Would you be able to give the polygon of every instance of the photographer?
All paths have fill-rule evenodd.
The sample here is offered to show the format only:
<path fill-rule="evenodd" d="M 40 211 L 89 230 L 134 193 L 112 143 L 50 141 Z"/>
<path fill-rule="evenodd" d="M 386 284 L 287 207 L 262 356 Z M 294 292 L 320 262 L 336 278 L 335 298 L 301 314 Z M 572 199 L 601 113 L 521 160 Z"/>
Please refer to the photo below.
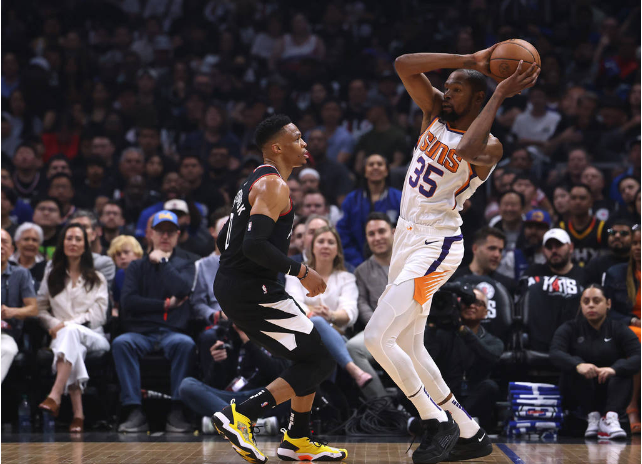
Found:
<path fill-rule="evenodd" d="M 482 291 L 464 284 L 453 283 L 445 285 L 435 296 L 425 336 L 426 346 L 454 395 L 462 400 L 463 405 L 470 415 L 480 419 L 480 425 L 487 430 L 492 429 L 492 413 L 499 391 L 497 383 L 489 378 L 491 370 L 502 354 L 504 346 L 502 341 L 489 333 L 482 327 L 481 322 L 487 315 L 488 299 Z M 459 302 L 457 296 L 462 297 Z"/>

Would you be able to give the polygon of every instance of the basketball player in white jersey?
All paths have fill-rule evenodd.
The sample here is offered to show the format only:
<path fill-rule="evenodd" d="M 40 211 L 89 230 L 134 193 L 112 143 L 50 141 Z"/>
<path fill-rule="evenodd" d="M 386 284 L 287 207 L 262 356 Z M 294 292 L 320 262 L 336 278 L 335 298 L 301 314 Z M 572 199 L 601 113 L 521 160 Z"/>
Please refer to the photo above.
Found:
<path fill-rule="evenodd" d="M 415 147 L 404 185 L 400 215 L 396 230 L 388 284 L 365 331 L 365 342 L 369 351 L 417 408 L 425 431 L 422 442 L 412 455 L 414 464 L 477 458 L 492 453 L 492 444 L 486 434 L 459 404 L 450 391 L 424 345 L 424 329 L 434 293 L 449 279 L 461 262 L 464 252 L 460 213 L 464 203 L 489 176 L 502 155 L 502 144 L 489 133 L 495 115 L 504 100 L 535 84 L 540 71 L 537 66 L 520 63 L 515 73 L 500 83 L 484 107 L 487 85 L 485 75 L 490 75 L 489 62 L 493 47 L 470 55 L 419 53 L 400 56 L 396 59 L 395 68 L 410 96 L 423 111 L 422 132 Z M 455 69 L 444 84 L 444 93 L 434 88 L 423 73 L 442 68 Z"/>

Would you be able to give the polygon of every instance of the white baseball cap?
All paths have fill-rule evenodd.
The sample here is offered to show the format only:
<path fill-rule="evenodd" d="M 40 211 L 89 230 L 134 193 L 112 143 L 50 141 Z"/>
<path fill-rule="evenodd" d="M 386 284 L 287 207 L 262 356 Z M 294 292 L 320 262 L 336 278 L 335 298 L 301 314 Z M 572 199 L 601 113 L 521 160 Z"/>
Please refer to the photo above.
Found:
<path fill-rule="evenodd" d="M 163 206 L 165 210 L 182 212 L 186 214 L 189 214 L 188 204 L 184 200 L 178 199 L 173 199 L 165 202 Z"/>
<path fill-rule="evenodd" d="M 544 246 L 549 239 L 554 239 L 558 241 L 563 244 L 571 244 L 571 239 L 567 232 L 562 229 L 558 228 L 553 228 L 548 231 L 544 234 L 543 241 Z"/>

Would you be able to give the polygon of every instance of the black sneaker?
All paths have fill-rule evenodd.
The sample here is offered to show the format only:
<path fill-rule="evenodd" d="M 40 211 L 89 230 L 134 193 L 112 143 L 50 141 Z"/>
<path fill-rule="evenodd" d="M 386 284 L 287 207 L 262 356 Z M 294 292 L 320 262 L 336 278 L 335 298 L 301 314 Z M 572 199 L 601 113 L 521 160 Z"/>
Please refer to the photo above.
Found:
<path fill-rule="evenodd" d="M 459 436 L 459 427 L 448 411 L 444 411 L 448 417 L 447 421 L 440 422 L 436 419 L 427 420 L 423 421 L 424 433 L 422 441 L 419 446 L 413 453 L 412 458 L 414 464 L 431 464 L 443 461 L 448 457 L 451 450 L 455 445 Z"/>
<path fill-rule="evenodd" d="M 474 436 L 469 438 L 459 438 L 445 461 L 449 462 L 466 460 L 478 458 L 486 456 L 492 453 L 493 449 L 492 443 L 484 429 L 480 428 Z"/>

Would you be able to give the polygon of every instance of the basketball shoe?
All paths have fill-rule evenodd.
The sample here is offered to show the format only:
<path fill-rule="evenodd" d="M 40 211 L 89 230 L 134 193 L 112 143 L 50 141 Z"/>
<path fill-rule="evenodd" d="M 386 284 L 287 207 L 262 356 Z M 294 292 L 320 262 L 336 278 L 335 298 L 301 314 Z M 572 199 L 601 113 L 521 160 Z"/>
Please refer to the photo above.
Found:
<path fill-rule="evenodd" d="M 456 442 L 455 446 L 451 449 L 447 459 L 444 460 L 448 462 L 467 460 L 486 456 L 492 453 L 493 447 L 490 439 L 484 429 L 480 428 L 474 436 L 469 438 L 459 438 Z"/>
<path fill-rule="evenodd" d="M 459 427 L 452 417 L 449 411 L 445 411 L 447 417 L 447 421 L 441 422 L 436 419 L 423 420 L 424 435 L 420 444 L 413 453 L 412 458 L 414 464 L 431 464 L 443 461 L 448 457 L 451 450 L 456 444 L 459 437 Z"/>
<path fill-rule="evenodd" d="M 268 459 L 258 448 L 255 440 L 253 431 L 254 425 L 250 419 L 236 411 L 236 405 L 233 399 L 231 404 L 212 416 L 212 421 L 219 433 L 229 440 L 237 453 L 247 461 L 254 464 L 265 463 Z"/>
<path fill-rule="evenodd" d="M 600 420 L 598 428 L 598 438 L 607 439 L 611 439 L 626 438 L 627 436 L 625 431 L 621 428 L 618 415 L 616 412 L 611 411 L 606 413 Z"/>
<path fill-rule="evenodd" d="M 285 429 L 281 429 L 284 435 L 281 443 L 277 451 L 277 456 L 284 461 L 340 461 L 347 458 L 348 453 L 346 449 L 341 449 L 328 446 L 326 442 L 319 442 L 312 440 L 308 437 L 298 438 L 291 438 Z"/>

